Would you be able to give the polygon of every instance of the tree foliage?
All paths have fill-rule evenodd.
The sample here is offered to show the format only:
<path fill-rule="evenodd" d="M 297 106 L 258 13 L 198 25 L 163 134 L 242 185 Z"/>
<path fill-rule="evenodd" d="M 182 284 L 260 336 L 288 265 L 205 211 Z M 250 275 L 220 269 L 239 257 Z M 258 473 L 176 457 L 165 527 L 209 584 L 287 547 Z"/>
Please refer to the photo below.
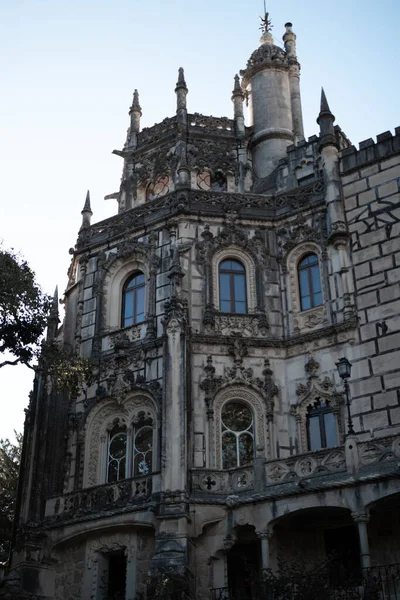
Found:
<path fill-rule="evenodd" d="M 15 432 L 16 438 L 16 444 L 7 439 L 0 439 L 0 562 L 7 561 L 12 531 L 17 490 L 22 444 L 22 435 Z"/>
<path fill-rule="evenodd" d="M 52 383 L 59 391 L 64 389 L 68 390 L 72 398 L 75 398 L 84 390 L 85 386 L 90 386 L 93 380 L 93 371 L 92 364 L 90 360 L 77 354 L 77 353 L 63 349 L 57 340 L 47 341 L 42 343 L 40 358 L 37 371 L 50 378 Z"/>
<path fill-rule="evenodd" d="M 10 353 L 15 359 L 0 361 L 0 368 L 6 365 L 14 365 L 22 363 L 29 366 L 38 351 L 38 345 L 47 323 L 47 318 L 50 307 L 51 299 L 41 289 L 35 279 L 35 275 L 26 261 L 13 251 L 0 248 L 0 353 Z"/>

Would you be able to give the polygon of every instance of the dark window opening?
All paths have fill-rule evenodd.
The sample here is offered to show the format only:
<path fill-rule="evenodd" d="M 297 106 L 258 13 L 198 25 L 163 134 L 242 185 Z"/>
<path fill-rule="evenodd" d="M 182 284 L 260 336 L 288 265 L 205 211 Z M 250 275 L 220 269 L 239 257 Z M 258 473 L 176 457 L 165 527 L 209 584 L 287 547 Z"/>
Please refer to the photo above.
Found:
<path fill-rule="evenodd" d="M 228 572 L 229 598 L 236 600 L 242 599 L 249 600 L 255 600 L 260 597 L 259 594 L 260 563 L 261 549 L 259 542 L 244 544 L 236 544 L 228 554 L 227 559 Z"/>
<path fill-rule="evenodd" d="M 309 450 L 317 450 L 323 448 L 338 446 L 336 418 L 328 402 L 319 400 L 313 405 L 308 407 L 307 423 Z"/>
<path fill-rule="evenodd" d="M 298 179 L 298 185 L 300 186 L 315 180 L 315 175 L 316 174 L 312 173 L 311 174 L 304 176 Z"/>
<path fill-rule="evenodd" d="M 145 301 L 145 278 L 143 273 L 137 273 L 128 279 L 124 286 L 123 293 L 122 320 L 122 327 L 126 327 L 143 322 L 145 314 L 145 309 L 144 305 Z"/>
<path fill-rule="evenodd" d="M 212 191 L 221 192 L 227 191 L 227 180 L 224 174 L 219 171 L 217 171 L 211 178 L 211 189 Z"/>
<path fill-rule="evenodd" d="M 123 550 L 109 555 L 108 568 L 108 576 L 106 600 L 125 600 L 126 596 L 125 592 L 126 588 L 126 578 L 127 562 Z"/>
<path fill-rule="evenodd" d="M 346 526 L 338 528 L 324 530 L 324 536 L 325 548 L 329 559 L 330 577 L 332 587 L 343 585 L 356 584 L 361 575 L 361 571 L 359 541 L 358 532 L 354 526 Z"/>
<path fill-rule="evenodd" d="M 301 260 L 298 266 L 298 273 L 301 304 L 301 310 L 307 310 L 322 305 L 322 294 L 319 263 L 318 258 L 315 254 L 309 254 Z"/>
<path fill-rule="evenodd" d="M 244 266 L 239 262 L 235 260 L 223 260 L 219 266 L 219 281 L 220 303 L 220 312 L 235 313 L 243 314 L 247 313 L 246 275 Z"/>

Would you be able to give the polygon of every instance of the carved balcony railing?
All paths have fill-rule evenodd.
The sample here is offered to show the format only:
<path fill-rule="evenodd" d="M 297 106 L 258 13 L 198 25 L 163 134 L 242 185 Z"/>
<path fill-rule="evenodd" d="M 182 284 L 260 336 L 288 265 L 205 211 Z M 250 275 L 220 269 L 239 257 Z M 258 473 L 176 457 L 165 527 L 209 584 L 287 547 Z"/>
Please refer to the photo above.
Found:
<path fill-rule="evenodd" d="M 126 508 L 146 502 L 150 497 L 152 492 L 152 475 L 144 477 L 137 477 L 89 488 L 52 498 L 47 499 L 45 517 L 47 519 L 67 520 L 73 518 L 100 513 L 105 510 L 110 511 L 122 509 Z"/>
<path fill-rule="evenodd" d="M 359 465 L 361 470 L 375 464 L 382 463 L 386 463 L 392 461 L 398 461 L 400 457 L 400 438 L 399 434 L 394 436 L 389 436 L 377 439 L 374 439 L 358 443 L 357 447 L 359 459 Z"/>
<path fill-rule="evenodd" d="M 347 468 L 345 457 L 345 452 L 343 447 L 334 447 L 293 456 L 285 459 L 268 461 L 265 466 L 267 485 L 273 485 L 288 482 L 319 475 L 345 472 Z"/>
<path fill-rule="evenodd" d="M 223 494 L 227 495 L 250 491 L 260 492 L 264 489 L 268 489 L 274 494 L 274 486 L 285 484 L 298 484 L 302 488 L 301 481 L 306 485 L 314 479 L 316 484 L 329 487 L 331 481 L 356 471 L 361 474 L 377 475 L 397 469 L 400 456 L 400 435 L 359 442 L 356 440 L 352 441 L 352 450 L 346 455 L 345 446 L 340 446 L 307 452 L 280 459 L 266 460 L 263 465 L 265 478 L 264 483 L 262 477 L 258 476 L 256 484 L 252 465 L 239 469 L 226 471 L 215 469 L 192 469 L 192 489 L 194 493 Z"/>
<path fill-rule="evenodd" d="M 194 492 L 205 492 L 219 494 L 231 494 L 241 492 L 250 491 L 254 489 L 254 471 L 252 466 L 226 471 L 206 469 L 192 471 L 192 488 Z"/>
<path fill-rule="evenodd" d="M 328 575 L 325 579 L 317 582 L 312 578 L 300 577 L 292 578 L 267 576 L 263 572 L 259 578 L 247 577 L 240 586 L 237 581 L 235 589 L 228 587 L 215 588 L 211 590 L 212 600 L 310 600 L 310 597 L 314 600 L 400 600 L 400 564 L 391 564 L 371 567 L 363 570 L 359 575 L 348 580 L 339 582 Z"/>

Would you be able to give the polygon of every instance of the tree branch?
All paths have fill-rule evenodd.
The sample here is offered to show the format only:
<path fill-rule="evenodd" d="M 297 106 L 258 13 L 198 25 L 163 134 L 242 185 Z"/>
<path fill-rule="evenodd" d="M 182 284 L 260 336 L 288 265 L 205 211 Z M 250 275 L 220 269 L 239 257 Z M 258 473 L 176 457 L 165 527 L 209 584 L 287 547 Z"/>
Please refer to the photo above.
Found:
<path fill-rule="evenodd" d="M 33 370 L 34 370 L 34 367 L 33 367 L 28 363 L 27 362 L 22 360 L 23 359 L 16 359 L 15 361 L 11 361 L 7 360 L 0 363 L 0 368 L 7 365 L 10 366 L 15 366 L 19 364 L 23 364 L 29 368 Z"/>

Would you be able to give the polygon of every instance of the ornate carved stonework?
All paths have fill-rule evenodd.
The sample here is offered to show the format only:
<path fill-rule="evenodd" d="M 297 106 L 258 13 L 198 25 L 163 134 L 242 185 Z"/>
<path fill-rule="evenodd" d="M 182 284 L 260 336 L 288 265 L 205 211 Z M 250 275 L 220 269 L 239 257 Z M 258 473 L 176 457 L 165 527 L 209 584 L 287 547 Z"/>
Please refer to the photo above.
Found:
<path fill-rule="evenodd" d="M 327 449 L 305 454 L 301 456 L 294 456 L 284 460 L 277 460 L 268 462 L 265 467 L 266 471 L 267 484 L 270 485 L 286 482 L 296 481 L 296 480 L 329 473 L 341 472 L 346 471 L 346 467 L 345 454 L 343 448 L 336 448 L 334 449 Z"/>
<path fill-rule="evenodd" d="M 84 487 L 94 486 L 105 482 L 105 462 L 107 454 L 107 432 L 112 429 L 113 425 L 118 422 L 128 427 L 133 423 L 138 421 L 140 417 L 139 413 L 144 413 L 153 423 L 157 423 L 157 412 L 156 403 L 148 393 L 139 390 L 134 391 L 121 402 L 116 401 L 105 397 L 90 413 L 86 423 L 85 432 L 85 460 Z"/>
<path fill-rule="evenodd" d="M 309 377 L 305 384 L 299 383 L 297 387 L 298 403 L 291 405 L 291 414 L 296 417 L 299 430 L 299 435 L 302 453 L 308 450 L 307 436 L 307 418 L 308 408 L 320 400 L 328 402 L 335 416 L 337 425 L 337 437 L 340 443 L 342 443 L 343 437 L 343 423 L 340 408 L 343 402 L 343 396 L 335 392 L 333 381 L 328 377 L 320 378 L 316 375 L 319 365 L 312 356 L 304 368 Z"/>

